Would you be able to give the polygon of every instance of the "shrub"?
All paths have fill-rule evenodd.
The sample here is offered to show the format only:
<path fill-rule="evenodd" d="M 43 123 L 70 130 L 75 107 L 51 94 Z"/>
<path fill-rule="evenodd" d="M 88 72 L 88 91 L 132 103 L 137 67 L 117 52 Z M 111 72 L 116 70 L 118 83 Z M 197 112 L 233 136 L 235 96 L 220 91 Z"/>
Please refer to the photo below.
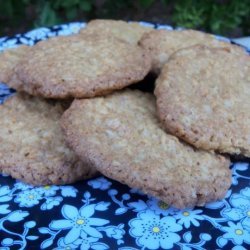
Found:
<path fill-rule="evenodd" d="M 26 29 L 43 26 L 51 26 L 56 24 L 79 20 L 87 20 L 97 18 L 109 18 L 131 20 L 136 20 L 138 17 L 142 20 L 149 21 L 168 22 L 173 25 L 189 28 L 200 29 L 210 32 L 225 35 L 237 34 L 246 35 L 250 33 L 250 4 L 249 0 L 178 0 L 140 0 L 136 1 L 130 0 L 125 1 L 121 0 L 0 0 L 0 10 L 1 14 L 0 21 L 0 33 L 22 32 Z M 151 13 L 151 9 L 158 10 Z"/>

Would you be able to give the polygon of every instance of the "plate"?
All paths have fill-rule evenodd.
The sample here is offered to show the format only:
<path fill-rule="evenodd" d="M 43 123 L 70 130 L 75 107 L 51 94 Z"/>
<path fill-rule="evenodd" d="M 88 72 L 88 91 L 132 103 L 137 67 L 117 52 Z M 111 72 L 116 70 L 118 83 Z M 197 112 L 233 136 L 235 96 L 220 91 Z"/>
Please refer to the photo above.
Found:
<path fill-rule="evenodd" d="M 139 191 L 102 176 L 76 183 L 72 185 L 34 187 L 15 180 L 8 176 L 0 175 L 0 249 L 91 249 L 95 250 L 114 249 L 122 250 L 151 249 L 180 249 L 184 250 L 197 249 L 232 249 L 237 250 L 250 248 L 250 173 L 249 160 L 238 162 L 234 161 L 231 166 L 232 172 L 232 185 L 226 195 L 225 199 L 192 209 L 178 210 L 152 197 L 146 195 Z M 47 39 L 52 36 L 67 35 L 78 32 L 80 28 L 84 27 L 85 23 L 71 23 L 50 28 L 40 28 L 23 34 L 0 39 L 0 51 L 23 44 L 32 45 L 38 41 Z M 0 102 L 15 92 L 2 83 L 0 89 Z M 173 29 L 169 26 L 155 25 L 155 28 L 164 29 Z M 142 25 L 154 26 L 153 24 L 142 22 Z"/>

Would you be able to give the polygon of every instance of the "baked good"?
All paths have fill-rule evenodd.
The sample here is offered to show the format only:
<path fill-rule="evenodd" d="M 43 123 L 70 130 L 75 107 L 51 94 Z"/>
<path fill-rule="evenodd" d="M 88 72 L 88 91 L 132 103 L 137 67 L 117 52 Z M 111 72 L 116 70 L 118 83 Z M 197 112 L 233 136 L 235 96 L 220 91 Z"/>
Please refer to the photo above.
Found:
<path fill-rule="evenodd" d="M 8 49 L 0 53 L 0 82 L 7 83 L 14 82 L 14 84 L 18 86 L 20 81 L 18 81 L 14 72 L 15 67 L 19 64 L 20 61 L 25 55 L 29 49 L 29 46 L 23 45 L 21 45 L 15 48 Z"/>
<path fill-rule="evenodd" d="M 244 54 L 235 56 L 234 52 L 227 48 L 211 48 L 197 45 L 192 47 L 181 50 L 174 54 L 163 68 L 160 76 L 157 80 L 156 85 L 155 94 L 157 98 L 157 106 L 158 114 L 166 130 L 182 139 L 200 149 L 208 150 L 231 154 L 250 156 L 250 57 Z"/>
<path fill-rule="evenodd" d="M 80 34 L 85 35 L 86 31 L 95 33 L 100 34 L 104 36 L 114 36 L 131 44 L 132 44 L 136 45 L 142 36 L 144 34 L 152 30 L 153 30 L 153 28 L 140 25 L 138 22 L 127 22 L 119 20 L 111 20 L 97 19 L 89 22 L 86 27 L 80 30 Z"/>
<path fill-rule="evenodd" d="M 143 79 L 150 69 L 151 62 L 149 57 L 145 54 L 143 50 L 137 46 L 129 44 L 113 37 L 106 37 L 96 34 L 89 34 L 83 37 L 79 35 L 64 37 L 55 37 L 45 41 L 42 41 L 31 47 L 23 57 L 15 68 L 15 73 L 20 82 L 16 85 L 16 81 L 7 83 L 12 87 L 20 91 L 26 92 L 32 95 L 48 98 L 54 98 L 63 99 L 71 97 L 80 98 L 106 94 L 116 89 L 120 89 Z"/>
<path fill-rule="evenodd" d="M 153 95 L 134 90 L 125 90 L 107 96 L 90 99 L 75 100 L 67 111 L 63 114 L 61 123 L 66 139 L 70 146 L 83 161 L 87 161 L 103 174 L 109 177 L 135 188 L 139 188 L 146 193 L 156 196 L 168 204 L 180 208 L 198 205 L 203 205 L 208 202 L 223 198 L 231 182 L 231 173 L 229 167 L 230 162 L 225 157 L 198 150 L 181 142 L 175 137 L 165 132 L 162 128 L 156 114 L 155 100 Z"/>
<path fill-rule="evenodd" d="M 184 48 L 198 44 L 205 45 L 211 47 L 228 47 L 232 50 L 237 54 L 244 54 L 246 53 L 244 49 L 236 45 L 233 45 L 229 43 L 217 40 L 215 36 L 213 35 L 198 31 L 188 29 L 190 30 L 171 30 L 173 31 L 165 30 L 154 30 L 142 36 L 141 40 L 139 42 L 140 46 L 145 49 L 152 59 L 152 67 L 151 71 L 155 73 L 155 74 L 159 74 L 162 68 L 172 54 L 178 50 Z"/>
<path fill-rule="evenodd" d="M 81 162 L 77 156 L 66 146 L 61 129 L 59 125 L 59 120 L 61 115 L 69 104 L 52 101 L 47 101 L 36 97 L 32 97 L 24 94 L 16 94 L 5 101 L 3 105 L 0 105 L 0 112 L 1 116 L 0 125 L 1 128 L 0 133 L 0 171 L 9 174 L 13 177 L 34 185 L 64 184 L 71 183 L 76 181 L 94 176 L 97 172 L 86 163 Z"/>

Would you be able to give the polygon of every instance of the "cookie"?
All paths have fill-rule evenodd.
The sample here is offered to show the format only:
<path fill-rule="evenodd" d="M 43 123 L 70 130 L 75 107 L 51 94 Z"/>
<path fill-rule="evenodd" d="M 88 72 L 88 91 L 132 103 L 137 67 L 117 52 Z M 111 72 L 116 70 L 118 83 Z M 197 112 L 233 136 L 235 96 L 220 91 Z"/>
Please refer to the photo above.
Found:
<path fill-rule="evenodd" d="M 109 96 L 90 99 L 75 100 L 71 106 L 63 115 L 61 121 L 62 128 L 66 136 L 66 140 L 72 148 L 81 159 L 90 163 L 105 175 L 135 188 L 139 188 L 146 193 L 156 196 L 168 204 L 180 208 L 197 205 L 203 205 L 207 202 L 223 198 L 231 182 L 231 174 L 229 168 L 229 161 L 222 156 L 197 150 L 181 142 L 175 137 L 165 132 L 162 128 L 156 114 L 155 100 L 153 95 L 134 90 L 127 90 L 111 94 Z"/>
<path fill-rule="evenodd" d="M 150 27 L 143 26 L 136 22 L 131 22 L 129 23 L 121 20 L 117 21 L 113 20 L 108 20 L 98 19 L 96 20 L 91 21 L 87 24 L 86 28 L 80 30 L 80 34 L 81 34 L 85 35 L 86 31 L 104 35 L 105 36 L 110 36 L 110 35 L 114 36 L 131 44 L 132 44 L 136 45 L 142 36 L 144 34 L 154 29 Z"/>
<path fill-rule="evenodd" d="M 34 185 L 61 184 L 71 183 L 81 179 L 88 178 L 94 175 L 97 172 L 86 163 L 81 162 L 77 156 L 66 146 L 61 129 L 59 125 L 59 119 L 65 109 L 65 104 L 57 102 L 48 101 L 22 94 L 18 94 L 8 99 L 3 105 L 0 105 L 0 112 L 1 116 L 0 125 L 1 128 L 0 133 L 0 171 L 9 174 L 13 177 Z"/>
<path fill-rule="evenodd" d="M 25 55 L 29 49 L 29 46 L 24 45 L 20 45 L 19 47 L 6 50 L 4 52 L 0 53 L 0 82 L 6 83 L 13 82 L 14 82 L 15 85 L 19 85 L 19 81 L 17 80 L 15 75 L 14 73 L 14 69 L 18 64 L 23 56 L 25 56 Z"/>
<path fill-rule="evenodd" d="M 250 56 L 241 54 L 237 56 L 228 49 L 218 48 L 210 48 L 203 46 L 196 46 L 181 50 L 172 56 L 162 70 L 161 74 L 157 81 L 155 92 L 157 99 L 157 107 L 159 116 L 166 130 L 179 137 L 198 148 L 206 150 L 214 150 L 219 152 L 239 155 L 250 156 L 250 82 Z"/>
<path fill-rule="evenodd" d="M 175 52 L 180 49 L 198 44 L 205 45 L 211 47 L 228 47 L 236 53 L 242 54 L 246 53 L 243 48 L 229 43 L 217 40 L 214 35 L 208 34 L 203 32 L 192 30 L 181 30 L 177 31 L 159 30 L 154 30 L 144 35 L 139 42 L 140 46 L 145 49 L 152 59 L 152 72 L 159 74 L 161 69 L 168 60 L 171 55 Z"/>
<path fill-rule="evenodd" d="M 16 76 L 23 84 L 17 86 L 10 81 L 9 86 L 36 96 L 42 96 L 46 98 L 57 98 L 62 99 L 71 97 L 80 98 L 106 94 L 116 89 L 120 89 L 137 82 L 143 79 L 150 69 L 151 62 L 149 58 L 139 46 L 134 46 L 113 37 L 106 37 L 96 34 L 89 34 L 83 37 L 79 35 L 64 37 L 57 37 L 41 42 L 30 48 L 15 69 Z"/>

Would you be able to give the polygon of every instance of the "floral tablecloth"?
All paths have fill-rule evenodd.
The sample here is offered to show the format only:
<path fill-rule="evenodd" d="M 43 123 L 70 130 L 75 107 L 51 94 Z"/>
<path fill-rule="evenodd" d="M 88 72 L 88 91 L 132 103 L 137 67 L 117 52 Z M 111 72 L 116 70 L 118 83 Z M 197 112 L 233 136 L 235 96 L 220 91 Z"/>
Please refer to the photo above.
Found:
<path fill-rule="evenodd" d="M 148 249 L 180 249 L 184 250 L 197 249 L 232 249 L 236 250 L 250 249 L 250 172 L 249 161 L 245 160 L 241 162 L 234 162 L 231 167 L 233 175 L 232 180 L 232 186 L 223 200 L 192 209 L 178 210 L 152 197 L 147 196 L 139 191 L 128 187 L 117 182 L 101 176 L 85 181 L 78 182 L 73 185 L 33 187 L 24 183 L 15 180 L 8 176 L 0 175 L 0 249 L 80 249 L 84 250 L 91 249 L 96 250 L 113 249 L 125 250 Z M 49 28 L 42 28 L 12 37 L 5 37 L 0 39 L 0 51 L 23 44 L 32 45 L 39 41 L 53 36 L 77 33 L 84 23 L 73 23 Z M 13 93 L 6 85 L 0 83 L 0 102 Z M 155 28 L 166 29 L 173 29 L 169 26 L 155 25 Z M 142 25 L 153 25 L 148 23 L 142 23 Z M 219 38 L 225 40 L 229 39 Z"/>

